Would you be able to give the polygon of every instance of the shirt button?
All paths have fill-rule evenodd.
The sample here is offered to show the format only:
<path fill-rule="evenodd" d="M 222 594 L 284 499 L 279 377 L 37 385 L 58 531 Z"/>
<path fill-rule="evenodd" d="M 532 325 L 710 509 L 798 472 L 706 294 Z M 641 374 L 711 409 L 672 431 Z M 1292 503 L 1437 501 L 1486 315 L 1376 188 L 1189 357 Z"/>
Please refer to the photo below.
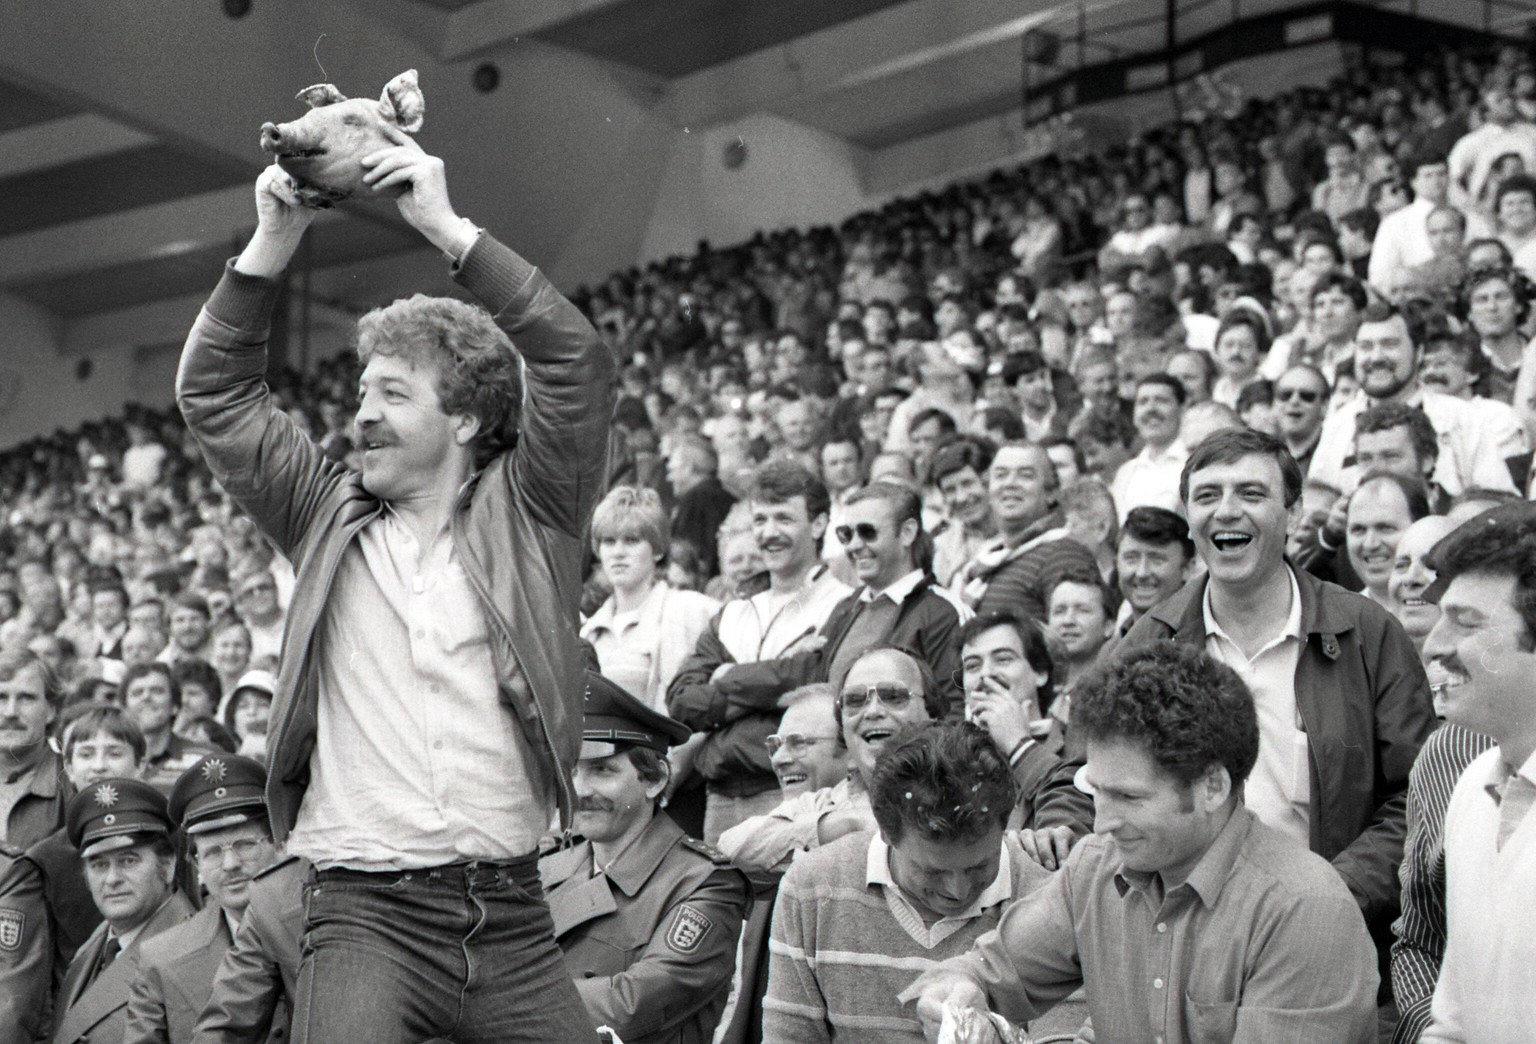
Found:
<path fill-rule="evenodd" d="M 424 639 L 426 634 L 424 629 L 419 628 L 414 631 L 414 637 L 419 640 Z"/>
<path fill-rule="evenodd" d="M 1161 934 L 1162 933 L 1166 933 L 1167 929 L 1166 923 L 1158 923 L 1156 926 L 1156 931 Z"/>
<path fill-rule="evenodd" d="M 441 750 L 443 747 L 443 741 L 439 740 L 434 742 L 433 746 L 435 750 Z"/>
<path fill-rule="evenodd" d="M 1164 987 L 1164 983 L 1163 979 L 1159 978 L 1155 978 L 1153 981 L 1154 988 L 1160 990 Z"/>
<path fill-rule="evenodd" d="M 430 687 L 430 692 L 434 694 L 441 694 L 441 686 L 437 684 L 432 684 Z M 1159 926 L 1161 931 L 1161 926 Z"/>

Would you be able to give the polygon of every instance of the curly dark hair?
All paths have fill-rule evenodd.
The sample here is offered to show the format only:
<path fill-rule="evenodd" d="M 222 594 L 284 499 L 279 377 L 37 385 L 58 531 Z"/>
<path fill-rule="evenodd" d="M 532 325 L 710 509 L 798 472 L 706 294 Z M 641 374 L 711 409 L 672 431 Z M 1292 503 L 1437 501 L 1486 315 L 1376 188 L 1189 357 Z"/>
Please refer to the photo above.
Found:
<path fill-rule="evenodd" d="M 985 731 L 971 724 L 930 722 L 910 726 L 892 738 L 877 760 L 869 790 L 874 817 L 888 843 L 899 843 L 909 827 L 927 839 L 943 842 L 970 843 L 984 838 L 990 831 L 1004 829 L 1018 798 L 1018 789 L 1005 758 Z"/>
<path fill-rule="evenodd" d="M 484 309 L 461 301 L 418 294 L 368 312 L 357 322 L 356 349 L 359 362 L 365 366 L 374 355 L 402 356 L 415 365 L 431 366 L 437 373 L 436 388 L 444 413 L 474 415 L 481 423 L 473 444 L 476 466 L 482 466 L 517 443 L 525 388 L 521 359 L 510 340 Z"/>
<path fill-rule="evenodd" d="M 1439 585 L 1443 586 L 1462 574 L 1509 575 L 1515 579 L 1514 606 L 1524 622 L 1525 633 L 1518 641 L 1519 648 L 1526 652 L 1536 648 L 1536 505 L 1521 501 L 1495 507 L 1467 521 L 1439 542 L 1432 550 L 1430 557 Z"/>
<path fill-rule="evenodd" d="M 1432 423 L 1421 408 L 1394 401 L 1386 401 L 1370 405 L 1356 417 L 1356 436 L 1387 431 L 1403 425 L 1407 429 L 1415 452 L 1421 463 L 1432 463 L 1438 458 L 1439 450 L 1438 436 Z"/>
<path fill-rule="evenodd" d="M 1235 792 L 1249 775 L 1258 755 L 1259 729 L 1252 694 L 1236 673 L 1194 646 L 1176 642 L 1159 642 L 1130 650 L 1089 674 L 1075 687 L 1071 709 L 1071 732 L 1086 740 L 1124 741 L 1146 748 L 1156 764 L 1187 787 L 1215 764 L 1227 769 Z"/>

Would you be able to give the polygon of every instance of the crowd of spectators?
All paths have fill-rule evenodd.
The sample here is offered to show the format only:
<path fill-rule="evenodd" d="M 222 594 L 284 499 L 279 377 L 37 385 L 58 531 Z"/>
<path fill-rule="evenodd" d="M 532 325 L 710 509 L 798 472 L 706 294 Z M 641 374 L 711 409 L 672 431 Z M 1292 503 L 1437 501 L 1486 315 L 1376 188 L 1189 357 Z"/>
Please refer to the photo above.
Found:
<path fill-rule="evenodd" d="M 1137 642 L 1197 633 L 1261 697 L 1276 681 L 1242 625 L 1265 618 L 1233 592 L 1257 591 L 1323 638 L 1292 658 L 1291 720 L 1258 715 L 1260 746 L 1246 789 L 1250 809 L 1337 867 L 1383 957 L 1382 1012 L 1406 1041 L 1425 1027 L 1445 935 L 1443 819 L 1456 771 L 1436 794 L 1409 796 L 1409 770 L 1433 723 L 1420 656 L 1437 622 L 1430 548 L 1478 511 L 1529 497 L 1536 402 L 1536 64 L 1524 49 L 1429 53 L 1390 68 L 1357 63 L 1333 83 L 1194 114 L 1093 154 L 1053 155 L 852 216 L 839 226 L 777 231 L 616 274 L 574 297 L 622 363 L 608 494 L 593 520 L 582 632 L 604 674 L 693 732 L 673 753 L 666 802 L 680 822 L 756 873 L 781 874 L 810 849 L 838 850 L 790 880 L 777 915 L 766 1006 L 774 1040 L 821 1040 L 917 1017 L 860 985 L 857 962 L 815 979 L 795 941 L 820 890 L 863 885 L 866 845 L 836 844 L 849 835 L 883 831 L 893 850 L 924 830 L 894 796 L 918 777 L 945 801 L 961 788 L 943 759 L 966 758 L 1002 815 L 929 831 L 991 850 L 1001 897 L 1032 890 L 1036 864 L 1053 871 L 1094 827 L 1094 803 L 1073 781 L 1083 761 L 1074 690 Z M 293 578 L 284 560 L 213 483 L 178 416 L 137 406 L 124 416 L 31 442 L 0 456 L 0 650 L 30 650 L 50 671 L 51 735 L 103 702 L 122 704 L 147 739 L 144 778 L 168 791 L 182 769 L 215 748 L 261 758 Z M 356 363 L 340 358 L 271 380 L 283 408 L 337 461 L 349 460 Z M 1301 610 L 1333 605 L 1325 580 L 1364 595 L 1341 610 L 1391 664 L 1362 667 L 1354 697 L 1374 696 L 1363 720 L 1311 719 L 1302 674 L 1333 692 L 1350 657 Z M 24 849 L 57 828 L 31 783 L 48 747 L 1 731 L 0 841 Z M 927 912 L 964 926 L 928 944 L 902 919 L 873 928 L 838 920 L 860 945 L 950 957 L 999 920 L 972 916 L 991 877 L 959 903 L 930 899 Z M 1226 558 L 1277 539 L 1291 580 L 1249 590 Z M 887 763 L 878 757 L 906 727 L 962 717 L 978 726 Z M 1277 488 L 1256 491 L 1190 482 L 1255 457 L 1276 462 Z M 1274 495 L 1278 523 L 1221 522 L 1225 501 Z M 1400 873 L 1408 905 L 1389 965 Z M 1358 744 L 1376 753 L 1363 764 L 1331 765 Z M 995 825 L 1014 861 L 998 871 Z M 721 1025 L 752 1006 L 734 994 Z M 1490 744 L 1467 742 L 1458 770 Z"/>

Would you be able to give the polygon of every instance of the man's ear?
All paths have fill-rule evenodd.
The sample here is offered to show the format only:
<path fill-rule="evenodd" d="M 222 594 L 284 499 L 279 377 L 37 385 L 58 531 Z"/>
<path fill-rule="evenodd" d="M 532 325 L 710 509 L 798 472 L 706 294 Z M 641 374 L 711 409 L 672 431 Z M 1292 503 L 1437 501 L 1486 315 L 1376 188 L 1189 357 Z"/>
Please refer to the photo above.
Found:
<path fill-rule="evenodd" d="M 1216 764 L 1209 767 L 1195 784 L 1196 801 L 1201 810 L 1210 813 L 1221 807 L 1232 793 L 1232 781 L 1228 769 L 1224 766 Z"/>
<path fill-rule="evenodd" d="M 811 534 L 814 539 L 818 540 L 824 537 L 829 525 L 830 518 L 828 513 L 822 513 L 812 519 L 810 525 Z"/>
<path fill-rule="evenodd" d="M 902 522 L 899 530 L 902 546 L 908 548 L 913 547 L 919 534 L 920 524 L 919 520 L 909 518 Z"/>
<path fill-rule="evenodd" d="M 453 433 L 456 445 L 466 446 L 480 433 L 481 425 L 480 418 L 472 414 L 458 414 L 453 417 L 454 426 Z"/>
<path fill-rule="evenodd" d="M 654 802 L 666 789 L 670 782 L 671 772 L 670 762 L 663 758 L 661 762 L 663 770 L 663 775 L 661 779 L 646 786 L 645 792 L 647 799 Z"/>

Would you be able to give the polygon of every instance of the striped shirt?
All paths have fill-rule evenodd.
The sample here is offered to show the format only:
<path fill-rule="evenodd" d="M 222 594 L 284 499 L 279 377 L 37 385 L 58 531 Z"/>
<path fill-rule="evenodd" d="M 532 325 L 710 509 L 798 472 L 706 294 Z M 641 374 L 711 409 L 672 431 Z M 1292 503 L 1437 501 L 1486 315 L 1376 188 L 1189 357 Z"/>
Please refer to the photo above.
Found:
<path fill-rule="evenodd" d="M 1401 1017 L 1392 1044 L 1413 1044 L 1430 1023 L 1430 1006 L 1446 945 L 1446 883 L 1443 838 L 1446 814 L 1456 782 L 1475 758 L 1494 745 L 1490 738 L 1446 723 L 1427 739 L 1410 773 L 1407 801 L 1407 833 L 1400 873 L 1402 914 L 1392 927 L 1396 937 L 1391 950 L 1392 988 Z"/>
<path fill-rule="evenodd" d="M 773 916 L 768 987 L 764 1003 L 763 1038 L 776 1044 L 837 1041 L 849 1044 L 922 1044 L 924 1036 L 913 1005 L 902 1006 L 895 997 L 919 975 L 943 960 L 965 953 L 979 937 L 996 927 L 1004 905 L 1042 885 L 1051 875 L 1023 853 L 1013 838 L 1004 840 L 998 875 L 967 912 L 927 924 L 890 877 L 887 847 L 879 835 L 859 832 L 798 858 L 781 883 Z"/>

